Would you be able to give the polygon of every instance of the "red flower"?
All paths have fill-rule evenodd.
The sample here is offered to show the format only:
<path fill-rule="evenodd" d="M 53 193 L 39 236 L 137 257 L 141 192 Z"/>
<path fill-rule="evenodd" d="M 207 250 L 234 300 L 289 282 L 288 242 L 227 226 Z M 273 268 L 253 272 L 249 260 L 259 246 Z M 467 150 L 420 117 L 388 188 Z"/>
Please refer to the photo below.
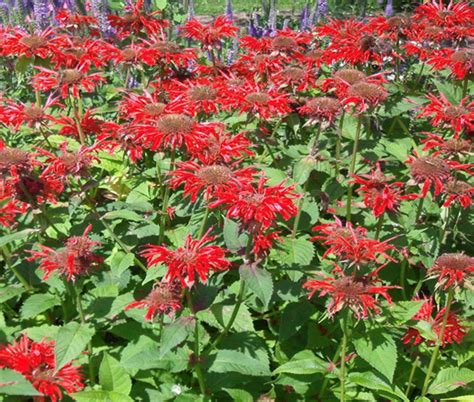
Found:
<path fill-rule="evenodd" d="M 295 66 L 290 66 L 284 68 L 276 73 L 271 77 L 271 81 L 277 86 L 279 90 L 285 89 L 292 92 L 302 91 L 306 91 L 311 89 L 316 86 L 316 77 L 315 73 L 311 69 L 307 69 L 303 67 Z"/>
<path fill-rule="evenodd" d="M 81 366 L 72 366 L 73 362 L 69 362 L 56 371 L 56 358 L 54 350 L 54 341 L 48 342 L 44 340 L 37 342 L 32 341 L 24 334 L 19 341 L 15 341 L 10 345 L 2 345 L 0 348 L 0 368 L 7 368 L 22 374 L 27 380 L 31 382 L 35 389 L 53 402 L 61 400 L 63 390 L 68 394 L 78 392 L 84 388 L 83 379 L 80 370 Z"/>
<path fill-rule="evenodd" d="M 457 79 L 461 80 L 470 74 L 474 74 L 474 51 L 471 49 L 464 49 L 456 50 L 448 48 L 444 48 L 442 49 L 433 51 L 428 59 L 428 63 L 433 66 L 434 69 L 439 70 L 448 67 Z"/>
<path fill-rule="evenodd" d="M 371 209 L 375 217 L 378 217 L 387 211 L 396 211 L 401 200 L 418 198 L 415 194 L 411 195 L 402 195 L 400 189 L 405 184 L 401 182 L 394 182 L 390 183 L 391 179 L 382 173 L 379 162 L 377 164 L 377 168 L 369 174 L 361 175 L 352 175 L 353 179 L 350 183 L 357 184 L 361 186 L 356 190 L 364 195 L 364 204 Z"/>
<path fill-rule="evenodd" d="M 138 124 L 146 122 L 154 122 L 160 118 L 163 115 L 178 112 L 171 105 L 162 102 L 162 95 L 160 91 L 156 91 L 152 93 L 144 91 L 141 95 L 131 92 L 126 94 L 125 98 L 120 101 L 119 111 L 123 118 L 127 118 L 132 120 Z"/>
<path fill-rule="evenodd" d="M 381 282 L 377 275 L 378 270 L 368 275 L 358 277 L 354 276 L 345 276 L 340 267 L 336 266 L 334 270 L 335 277 L 326 277 L 321 280 L 310 280 L 303 285 L 303 288 L 310 290 L 309 299 L 318 291 L 320 297 L 330 294 L 331 300 L 327 308 L 328 315 L 331 317 L 336 313 L 345 308 L 350 308 L 358 319 L 363 319 L 373 314 L 379 314 L 378 300 L 375 297 L 379 295 L 391 303 L 391 298 L 387 291 L 398 287 L 394 286 L 389 286 L 377 285 Z"/>
<path fill-rule="evenodd" d="M 446 6 L 442 0 L 433 0 L 430 2 L 417 7 L 413 16 L 413 20 L 423 20 L 437 26 L 447 28 L 455 28 L 458 26 L 468 26 L 474 24 L 474 9 L 466 2 L 457 2 L 451 1 Z"/>
<path fill-rule="evenodd" d="M 82 129 L 84 136 L 88 137 L 94 134 L 95 135 L 99 134 L 101 131 L 102 120 L 95 118 L 92 114 L 91 110 L 86 110 L 86 111 L 80 120 L 80 125 Z M 76 121 L 72 117 L 66 116 L 62 116 L 59 118 L 55 118 L 54 121 L 61 126 L 62 126 L 59 132 L 60 135 L 68 136 L 72 136 L 78 139 L 80 138 L 78 130 Z"/>
<path fill-rule="evenodd" d="M 13 194 L 11 186 L 7 185 L 4 180 L 0 180 L 0 225 L 6 227 L 10 227 L 15 221 L 16 214 L 17 215 L 26 213 L 27 209 L 27 204 L 13 198 Z"/>
<path fill-rule="evenodd" d="M 26 259 L 29 261 L 40 259 L 40 267 L 45 273 L 43 279 L 46 280 L 55 271 L 59 271 L 58 273 L 65 276 L 67 281 L 75 281 L 77 277 L 88 273 L 91 269 L 96 268 L 98 263 L 102 262 L 102 258 L 94 254 L 93 248 L 101 243 L 90 240 L 87 236 L 92 229 L 92 225 L 88 225 L 82 236 L 74 236 L 69 238 L 66 242 L 64 248 L 57 251 L 42 245 L 39 246 L 41 250 L 40 252 L 29 250 L 29 252 L 32 256 Z"/>
<path fill-rule="evenodd" d="M 55 71 L 40 67 L 36 67 L 40 72 L 33 77 L 32 85 L 35 90 L 46 92 L 53 89 L 59 92 L 60 95 L 63 99 L 68 97 L 70 94 L 75 97 L 79 97 L 79 91 L 91 92 L 98 83 L 106 81 L 105 80 L 100 73 L 87 74 L 87 70 L 86 66 L 80 66 L 74 69 L 66 69 L 58 71 Z"/>
<path fill-rule="evenodd" d="M 424 321 L 428 323 L 439 339 L 445 311 L 445 307 L 437 312 L 433 320 L 432 316 L 435 306 L 432 298 L 425 299 L 425 301 L 418 312 L 418 313 L 413 316 L 412 320 L 419 321 Z M 454 312 L 450 311 L 441 343 L 444 348 L 447 344 L 458 343 L 458 345 L 467 334 L 467 328 L 461 324 L 459 318 Z M 401 340 L 406 344 L 411 343 L 415 345 L 419 344 L 425 341 L 431 345 L 435 344 L 436 340 L 426 340 L 416 328 L 409 328 Z"/>
<path fill-rule="evenodd" d="M 227 216 L 230 218 L 238 218 L 253 232 L 258 232 L 273 225 L 280 215 L 284 220 L 288 220 L 292 217 L 297 215 L 298 210 L 294 202 L 295 199 L 299 198 L 299 195 L 293 192 L 294 186 L 289 186 L 285 187 L 283 182 L 275 186 L 266 186 L 267 179 L 263 175 L 256 184 L 249 184 L 236 191 L 222 191 L 216 192 L 215 196 L 216 200 L 209 203 L 209 207 L 213 208 L 222 205 L 227 209 Z"/>
<path fill-rule="evenodd" d="M 455 161 L 447 160 L 434 156 L 414 157 L 410 156 L 406 163 L 410 164 L 410 173 L 416 183 L 423 184 L 420 197 L 425 197 L 432 186 L 434 186 L 434 195 L 436 196 L 440 194 L 443 188 L 443 183 L 452 178 L 451 170 L 468 170 L 472 165 L 468 164 L 461 164 Z"/>
<path fill-rule="evenodd" d="M 51 27 L 49 27 L 44 30 L 36 32 L 32 34 L 19 29 L 15 29 L 5 34 L 3 40 L 2 47 L 4 55 L 11 55 L 33 57 L 37 56 L 43 59 L 47 59 L 60 42 L 60 38 L 55 33 Z"/>
<path fill-rule="evenodd" d="M 148 46 L 143 48 L 140 54 L 140 57 L 143 62 L 151 66 L 157 65 L 168 66 L 172 64 L 181 67 L 187 67 L 190 63 L 195 61 L 197 56 L 196 55 L 195 49 L 189 48 L 182 49 L 177 43 L 169 41 L 153 39 L 155 40 L 150 42 L 144 41 L 144 44 Z"/>
<path fill-rule="evenodd" d="M 213 126 L 213 123 L 198 123 L 186 114 L 165 114 L 158 119 L 153 125 L 149 124 L 145 125 L 138 125 L 133 128 L 136 135 L 136 139 L 142 141 L 154 151 L 168 148 L 173 150 L 182 148 L 184 144 L 188 150 L 198 149 L 202 146 L 203 142 L 207 136 L 209 128 Z"/>
<path fill-rule="evenodd" d="M 182 296 L 182 287 L 179 280 L 174 280 L 171 282 L 156 282 L 147 297 L 141 300 L 135 301 L 129 304 L 125 308 L 125 312 L 133 308 L 147 308 L 147 312 L 145 316 L 145 320 L 152 320 L 156 315 L 163 314 L 171 315 L 182 308 L 181 300 Z"/>
<path fill-rule="evenodd" d="M 316 97 L 308 100 L 305 105 L 299 108 L 299 112 L 304 115 L 309 117 L 309 121 L 310 123 L 327 121 L 331 124 L 335 119 L 342 111 L 341 105 L 337 99 L 328 97 Z"/>
<path fill-rule="evenodd" d="M 470 140 L 466 140 L 454 137 L 446 140 L 439 136 L 435 134 L 429 133 L 423 133 L 428 137 L 420 142 L 424 143 L 423 151 L 427 151 L 437 147 L 439 149 L 432 153 L 432 156 L 437 156 L 441 154 L 446 154 L 449 156 L 458 156 L 464 154 L 469 154 L 473 147 Z"/>
<path fill-rule="evenodd" d="M 213 22 L 207 25 L 201 24 L 197 19 L 193 18 L 186 22 L 181 29 L 183 37 L 196 40 L 200 42 L 203 49 L 210 50 L 214 47 L 219 48 L 221 47 L 221 41 L 225 38 L 231 38 L 236 37 L 238 31 L 238 27 L 234 26 L 232 20 L 225 16 L 220 15 Z"/>
<path fill-rule="evenodd" d="M 451 286 L 461 286 L 465 283 L 469 288 L 471 279 L 474 272 L 474 258 L 461 253 L 449 253 L 447 254 L 443 254 L 436 259 L 432 267 L 428 271 L 430 278 L 436 278 L 438 282 L 437 285 L 445 290 Z"/>
<path fill-rule="evenodd" d="M 49 121 L 53 120 L 53 116 L 46 113 L 47 109 L 53 106 L 63 107 L 63 105 L 58 102 L 57 98 L 54 98 L 50 95 L 43 106 L 37 106 L 34 102 L 28 105 L 21 102 L 16 103 L 8 100 L 4 111 L 6 124 L 12 124 L 16 130 L 21 125 L 25 123 L 30 127 L 36 127 Z"/>
<path fill-rule="evenodd" d="M 459 105 L 454 105 L 449 102 L 443 93 L 439 93 L 439 98 L 431 94 L 427 95 L 427 97 L 430 101 L 430 103 L 423 107 L 419 117 L 431 117 L 430 123 L 434 126 L 443 128 L 449 126 L 457 133 L 461 132 L 463 129 L 470 130 L 474 130 L 474 101 L 467 104 L 468 99 L 467 97 L 462 100 Z"/>
<path fill-rule="evenodd" d="M 368 77 L 360 70 L 348 68 L 335 71 L 330 78 L 327 78 L 322 81 L 321 88 L 325 93 L 331 90 L 335 90 L 336 96 L 341 100 L 348 96 L 347 90 L 353 85 L 363 82 L 375 84 L 381 84 L 386 82 L 382 73 L 375 74 Z"/>
<path fill-rule="evenodd" d="M 161 14 L 161 11 L 157 11 L 147 14 L 143 10 L 143 0 L 137 0 L 136 4 L 126 7 L 127 12 L 123 16 L 111 15 L 108 16 L 111 24 L 118 32 L 121 37 L 124 37 L 132 33 L 137 35 L 142 32 L 149 34 L 158 34 L 169 25 L 169 21 L 156 18 L 156 16 Z"/>
<path fill-rule="evenodd" d="M 230 165 L 210 164 L 212 165 L 201 165 L 192 161 L 177 163 L 177 168 L 169 174 L 173 177 L 169 181 L 171 188 L 175 189 L 184 183 L 184 195 L 189 196 L 191 201 L 195 202 L 198 197 L 203 191 L 205 199 L 209 199 L 213 197 L 216 192 L 233 192 L 247 185 L 251 182 L 253 177 L 257 172 L 251 167 L 238 169 L 236 164 Z"/>
<path fill-rule="evenodd" d="M 143 148 L 135 139 L 135 137 L 129 125 L 123 125 L 113 122 L 104 122 L 101 127 L 102 130 L 98 137 L 102 149 L 111 153 L 118 148 L 122 148 L 134 163 L 138 160 L 142 159 Z"/>
<path fill-rule="evenodd" d="M 171 250 L 163 246 L 149 245 L 141 254 L 146 258 L 149 267 L 162 262 L 168 269 L 164 279 L 168 282 L 178 279 L 183 286 L 191 287 L 195 282 L 196 273 L 201 282 L 205 283 L 210 270 L 215 271 L 227 270 L 231 264 L 225 257 L 226 250 L 216 245 L 208 245 L 208 243 L 214 240 L 215 236 L 208 236 L 210 229 L 202 238 L 197 240 L 193 239 L 191 235 L 187 236 L 183 247 L 180 247 L 176 250 Z"/>
<path fill-rule="evenodd" d="M 74 69 L 83 66 L 88 70 L 93 65 L 97 68 L 105 67 L 112 57 L 114 53 L 115 47 L 101 40 L 73 36 L 63 35 L 60 46 L 54 48 L 51 60 L 55 65 L 55 69 Z"/>
<path fill-rule="evenodd" d="M 268 232 L 266 233 L 262 231 L 253 235 L 253 247 L 252 252 L 259 258 L 265 257 L 273 246 L 276 241 L 281 242 L 285 241 L 279 236 L 279 232 Z"/>
<path fill-rule="evenodd" d="M 338 256 L 341 261 L 349 261 L 353 264 L 360 265 L 373 261 L 380 264 L 379 258 L 381 257 L 391 261 L 396 261 L 386 253 L 396 248 L 388 244 L 388 240 L 382 242 L 377 240 L 366 237 L 367 231 L 365 228 L 361 227 L 354 228 L 350 222 L 346 222 L 345 226 L 336 216 L 334 223 L 322 224 L 316 226 L 311 230 L 321 232 L 321 234 L 311 238 L 312 241 L 318 240 L 322 240 L 324 245 L 329 246 L 328 250 L 324 253 L 323 258 L 330 254 Z"/>
<path fill-rule="evenodd" d="M 450 179 L 449 181 L 445 183 L 443 189 L 443 193 L 447 195 L 446 199 L 443 206 L 448 207 L 454 202 L 458 202 L 462 207 L 466 209 L 470 207 L 473 203 L 474 187 L 468 183 L 463 181 L 454 179 Z"/>
<path fill-rule="evenodd" d="M 202 163 L 209 164 L 216 164 L 229 163 L 234 159 L 241 159 L 246 156 L 252 156 L 255 154 L 250 150 L 251 146 L 251 142 L 246 137 L 244 133 L 240 133 L 233 135 L 225 131 L 223 127 L 217 125 L 210 128 L 207 139 L 205 138 L 200 147 L 189 151 L 193 158 L 199 159 Z"/>
<path fill-rule="evenodd" d="M 373 109 L 385 101 L 388 96 L 388 92 L 380 85 L 362 81 L 351 85 L 347 90 L 347 96 L 342 101 L 343 106 L 349 106 L 354 105 L 355 112 L 362 113 L 369 109 Z"/>

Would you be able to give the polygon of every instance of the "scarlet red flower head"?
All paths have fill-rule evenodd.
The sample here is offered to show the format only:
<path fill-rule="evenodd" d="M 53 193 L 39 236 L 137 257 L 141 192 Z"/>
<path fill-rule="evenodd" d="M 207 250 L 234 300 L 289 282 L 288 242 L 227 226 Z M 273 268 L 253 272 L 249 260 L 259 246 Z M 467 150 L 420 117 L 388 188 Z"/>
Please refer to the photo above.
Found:
<path fill-rule="evenodd" d="M 56 370 L 56 358 L 54 348 L 55 344 L 54 341 L 48 342 L 44 340 L 37 342 L 31 340 L 24 334 L 18 341 L 13 341 L 13 344 L 0 346 L 0 368 L 7 368 L 15 371 L 23 375 L 27 380 L 31 382 L 35 389 L 46 397 L 50 398 L 52 402 L 55 402 L 62 399 L 63 390 L 68 394 L 78 392 L 84 388 L 82 375 L 80 371 L 81 367 L 73 365 L 73 361 L 68 363 Z"/>
<path fill-rule="evenodd" d="M 212 23 L 205 25 L 199 22 L 196 18 L 192 18 L 191 20 L 187 21 L 185 25 L 181 28 L 182 34 L 184 37 L 196 40 L 200 42 L 203 48 L 210 51 L 213 47 L 220 48 L 221 46 L 221 41 L 225 38 L 230 38 L 235 37 L 238 31 L 238 27 L 234 26 L 231 20 L 228 17 L 220 15 Z"/>
<path fill-rule="evenodd" d="M 443 254 L 436 259 L 432 267 L 428 271 L 429 278 L 434 278 L 438 281 L 437 286 L 446 289 L 452 286 L 459 286 L 466 285 L 467 287 L 471 287 L 471 282 L 474 271 L 474 258 L 461 253 L 446 253 L 448 254 Z"/>

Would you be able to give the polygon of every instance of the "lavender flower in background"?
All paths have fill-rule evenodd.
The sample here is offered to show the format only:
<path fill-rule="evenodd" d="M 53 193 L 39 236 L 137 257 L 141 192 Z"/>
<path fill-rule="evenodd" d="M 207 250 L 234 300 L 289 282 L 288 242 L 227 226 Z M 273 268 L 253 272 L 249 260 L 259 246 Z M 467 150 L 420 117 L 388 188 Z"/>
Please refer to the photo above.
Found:
<path fill-rule="evenodd" d="M 394 12 L 393 7 L 393 2 L 392 0 L 388 0 L 386 5 L 385 12 L 385 13 L 387 17 L 391 17 L 392 16 Z"/>
<path fill-rule="evenodd" d="M 285 18 L 283 22 L 283 24 L 282 29 L 284 30 L 288 28 L 290 20 L 289 18 Z"/>
<path fill-rule="evenodd" d="M 114 35 L 114 31 L 111 26 L 108 19 L 107 15 L 108 13 L 107 0 L 91 0 L 91 7 L 93 15 L 97 18 L 99 29 L 105 37 L 110 37 Z"/>
<path fill-rule="evenodd" d="M 6 3 L 2 2 L 0 2 L 0 22 L 4 24 L 7 24 L 9 21 L 9 7 Z"/>
<path fill-rule="evenodd" d="M 33 0 L 33 8 L 35 21 L 37 28 L 41 29 L 45 29 L 50 23 L 50 13 L 48 4 L 47 0 Z"/>
<path fill-rule="evenodd" d="M 318 0 L 318 14 L 319 18 L 326 16 L 328 13 L 328 1 L 326 0 Z"/>
<path fill-rule="evenodd" d="M 275 36 L 277 32 L 277 12 L 275 6 L 275 0 L 271 0 L 269 14 L 268 18 L 269 36 Z"/>
<path fill-rule="evenodd" d="M 306 30 L 310 27 L 309 12 L 309 8 L 308 4 L 306 4 L 303 9 L 301 14 L 300 21 L 300 30 L 302 31 Z"/>
<path fill-rule="evenodd" d="M 233 7 L 232 0 L 226 0 L 225 14 L 229 19 L 233 20 L 234 18 L 233 11 Z"/>
<path fill-rule="evenodd" d="M 238 38 L 236 37 L 237 38 L 233 38 L 232 45 L 227 54 L 227 65 L 229 65 L 230 66 L 233 62 L 238 50 Z"/>

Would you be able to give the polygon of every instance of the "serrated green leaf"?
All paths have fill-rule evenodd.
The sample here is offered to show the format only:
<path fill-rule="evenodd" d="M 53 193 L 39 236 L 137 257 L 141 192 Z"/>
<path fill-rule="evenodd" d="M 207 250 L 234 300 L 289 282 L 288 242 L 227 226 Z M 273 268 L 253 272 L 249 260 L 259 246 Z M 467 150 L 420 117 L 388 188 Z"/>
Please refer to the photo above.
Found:
<path fill-rule="evenodd" d="M 295 303 L 290 303 L 284 308 L 280 322 L 279 335 L 279 339 L 281 343 L 285 341 L 300 331 L 303 326 L 307 325 L 311 316 L 316 312 L 315 308 L 308 302 L 293 302 Z"/>
<path fill-rule="evenodd" d="M 30 58 L 25 55 L 21 55 L 17 60 L 15 64 L 15 70 L 20 73 L 25 73 L 27 70 L 29 65 L 33 64 L 33 58 Z"/>
<path fill-rule="evenodd" d="M 254 292 L 257 297 L 263 304 L 266 309 L 272 297 L 273 291 L 273 283 L 271 275 L 269 272 L 261 268 L 258 268 L 256 264 L 243 264 L 239 269 L 239 271 L 241 278 L 250 289 Z"/>
<path fill-rule="evenodd" d="M 314 255 L 314 248 L 312 242 L 301 236 L 300 238 L 285 238 L 283 243 L 279 245 L 279 249 L 276 248 L 272 249 L 271 256 L 272 258 L 282 264 L 290 266 L 294 265 L 305 266 L 310 264 Z"/>
<path fill-rule="evenodd" d="M 233 350 L 227 350 L 220 350 L 214 355 L 209 357 L 213 361 L 208 371 L 221 373 L 234 372 L 252 376 L 270 376 L 270 372 L 268 362 L 264 362 L 247 354 Z"/>
<path fill-rule="evenodd" d="M 284 374 L 308 375 L 318 373 L 324 373 L 328 371 L 328 362 L 314 355 L 314 353 L 308 350 L 305 350 L 298 353 L 291 358 L 291 360 L 279 366 L 273 373 L 274 375 L 286 373 Z"/>
<path fill-rule="evenodd" d="M 232 315 L 234 308 L 234 304 L 230 303 L 229 298 L 221 302 L 213 304 L 210 309 L 206 309 L 198 312 L 197 314 L 198 318 L 209 325 L 219 329 L 222 329 L 226 327 Z M 254 329 L 252 317 L 248 309 L 245 305 L 241 305 L 233 325 L 233 329 L 238 332 L 245 331 L 253 331 Z"/>
<path fill-rule="evenodd" d="M 130 377 L 121 365 L 119 361 L 114 358 L 105 352 L 99 369 L 99 380 L 103 390 L 116 392 L 120 394 L 128 395 L 130 393 L 132 386 L 131 378 Z"/>
<path fill-rule="evenodd" d="M 114 253 L 110 261 L 110 265 L 111 269 L 116 275 L 120 275 L 126 270 L 130 267 L 134 265 L 134 258 L 135 258 L 133 253 L 125 253 L 121 251 L 117 251 L 119 252 Z"/>
<path fill-rule="evenodd" d="M 234 252 L 245 248 L 247 244 L 248 240 L 248 235 L 244 233 L 239 233 L 239 224 L 229 219 L 226 219 L 224 223 L 223 232 L 224 240 L 227 248 Z"/>
<path fill-rule="evenodd" d="M 193 331 L 196 324 L 196 320 L 192 317 L 181 317 L 169 325 L 165 326 L 162 331 L 160 351 L 160 357 L 164 356 L 175 347 L 184 341 L 190 334 Z"/>
<path fill-rule="evenodd" d="M 353 341 L 357 354 L 371 365 L 375 369 L 385 376 L 390 381 L 392 381 L 397 361 L 397 351 L 395 342 L 393 338 L 384 328 L 380 328 L 365 333 Z"/>
<path fill-rule="evenodd" d="M 55 345 L 56 363 L 56 371 L 57 371 L 69 362 L 77 357 L 84 350 L 94 334 L 95 330 L 91 327 L 86 325 L 82 325 L 76 322 L 70 322 L 59 329 Z"/>
<path fill-rule="evenodd" d="M 423 320 L 418 320 L 414 326 L 420 333 L 423 338 L 432 341 L 437 341 L 438 337 L 433 328 L 430 322 Z"/>
<path fill-rule="evenodd" d="M 474 381 L 474 371 L 467 368 L 447 368 L 440 370 L 430 385 L 428 389 L 428 394 L 441 394 L 449 392 L 461 386 L 465 386 Z"/>
<path fill-rule="evenodd" d="M 29 319 L 35 317 L 40 314 L 46 311 L 55 306 L 60 305 L 60 301 L 57 296 L 49 294 L 34 294 L 27 299 L 23 304 L 21 310 L 21 315 L 22 319 Z"/>
<path fill-rule="evenodd" d="M 389 308 L 389 310 L 395 320 L 396 320 L 400 323 L 403 323 L 412 319 L 415 314 L 419 311 L 424 302 L 422 301 L 403 301 L 392 304 Z"/>
<path fill-rule="evenodd" d="M 241 389 L 237 389 L 223 388 L 224 391 L 228 393 L 234 402 L 252 402 L 254 401 L 254 397 L 250 393 L 246 391 Z"/>
<path fill-rule="evenodd" d="M 142 216 L 135 212 L 130 210 L 120 210 L 116 211 L 110 211 L 103 215 L 103 218 L 109 220 L 122 219 L 130 221 L 140 222 L 146 220 Z"/>
<path fill-rule="evenodd" d="M 32 396 L 43 395 L 35 389 L 31 383 L 24 376 L 17 372 L 9 369 L 0 369 L 0 394 L 11 395 Z"/>

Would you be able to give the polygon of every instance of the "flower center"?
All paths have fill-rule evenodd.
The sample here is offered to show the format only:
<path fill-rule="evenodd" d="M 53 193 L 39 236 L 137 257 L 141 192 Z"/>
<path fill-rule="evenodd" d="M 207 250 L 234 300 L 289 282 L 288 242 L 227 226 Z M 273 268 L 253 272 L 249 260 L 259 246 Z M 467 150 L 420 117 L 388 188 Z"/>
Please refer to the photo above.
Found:
<path fill-rule="evenodd" d="M 453 180 L 451 180 L 444 184 L 444 190 L 449 194 L 455 195 L 459 195 L 468 194 L 472 188 L 468 183 L 461 181 Z"/>
<path fill-rule="evenodd" d="M 220 165 L 211 165 L 213 166 L 208 166 L 201 168 L 197 174 L 198 177 L 203 180 L 206 184 L 211 185 L 215 185 L 224 184 L 228 182 L 232 179 L 232 171 L 228 167 Z"/>
<path fill-rule="evenodd" d="M 147 113 L 152 116 L 157 116 L 161 115 L 164 111 L 166 106 L 164 103 L 154 103 L 150 104 L 146 104 L 144 108 Z"/>
<path fill-rule="evenodd" d="M 361 279 L 355 279 L 349 276 L 350 277 L 343 277 L 338 279 L 333 282 L 334 288 L 335 286 L 335 291 L 343 294 L 345 299 L 354 300 L 358 298 L 358 296 L 365 293 L 365 285 Z"/>
<path fill-rule="evenodd" d="M 362 51 L 367 51 L 374 48 L 376 44 L 376 39 L 372 36 L 371 36 L 365 35 L 367 36 L 363 36 L 359 41 L 359 47 L 360 47 Z"/>
<path fill-rule="evenodd" d="M 18 168 L 25 168 L 29 166 L 29 153 L 23 150 L 15 148 L 5 148 L 0 150 L 0 173 L 8 173 L 9 169 L 14 166 Z"/>
<path fill-rule="evenodd" d="M 387 22 L 388 25 L 393 28 L 401 27 L 405 25 L 406 25 L 406 20 L 403 18 L 399 16 L 395 16 L 388 19 Z"/>
<path fill-rule="evenodd" d="M 358 70 L 354 69 L 343 69 L 341 70 L 336 72 L 334 75 L 335 78 L 342 80 L 351 85 L 357 83 L 357 82 L 362 80 L 366 77 L 364 73 Z"/>
<path fill-rule="evenodd" d="M 171 114 L 161 117 L 157 124 L 159 130 L 166 134 L 188 133 L 192 130 L 193 126 L 193 120 L 189 117 L 183 114 Z"/>
<path fill-rule="evenodd" d="M 217 90 L 208 85 L 205 85 L 201 86 L 197 86 L 190 88 L 187 92 L 188 97 L 193 100 L 196 101 L 208 101 L 215 100 L 217 96 Z"/>
<path fill-rule="evenodd" d="M 23 110 L 24 115 L 29 119 L 35 121 L 40 120 L 44 117 L 44 112 L 42 108 L 37 106 L 26 106 Z"/>
<path fill-rule="evenodd" d="M 328 97 L 318 97 L 320 98 L 315 98 L 307 102 L 306 107 L 307 113 L 311 116 L 316 117 L 330 115 L 334 115 L 338 113 L 341 109 L 340 105 L 337 99 Z"/>
<path fill-rule="evenodd" d="M 36 35 L 32 35 L 30 36 L 26 36 L 22 38 L 19 42 L 24 45 L 30 49 L 37 49 L 43 46 L 47 43 L 47 40 L 43 37 Z"/>
<path fill-rule="evenodd" d="M 461 106 L 449 106 L 445 108 L 444 113 L 449 117 L 453 119 L 454 119 L 458 118 L 467 113 L 467 109 Z"/>
<path fill-rule="evenodd" d="M 449 152 L 454 153 L 458 153 L 467 152 L 471 150 L 471 145 L 469 141 L 461 139 L 450 139 L 445 143 L 444 148 Z"/>
<path fill-rule="evenodd" d="M 380 86 L 376 84 L 365 82 L 359 82 L 350 86 L 347 93 L 351 96 L 354 96 L 362 98 L 371 102 L 376 102 L 384 100 L 388 96 L 384 89 Z"/>
<path fill-rule="evenodd" d="M 180 47 L 176 44 L 172 42 L 164 41 L 160 41 L 155 43 L 152 47 L 161 53 L 166 53 L 175 54 L 180 52 Z"/>
<path fill-rule="evenodd" d="M 411 165 L 411 173 L 415 180 L 422 181 L 426 179 L 444 179 L 450 177 L 450 170 L 449 166 L 445 161 L 440 158 L 436 157 L 421 157 L 413 161 Z"/>
<path fill-rule="evenodd" d="M 474 258 L 473 258 L 461 253 L 448 253 L 440 256 L 435 262 L 433 268 L 435 270 L 442 270 L 446 269 L 460 271 L 464 271 L 468 269 L 474 265 Z"/>
<path fill-rule="evenodd" d="M 259 92 L 255 92 L 248 94 L 245 98 L 249 103 L 257 105 L 266 105 L 270 101 L 270 97 L 268 94 Z"/>
<path fill-rule="evenodd" d="M 271 48 L 274 50 L 285 50 L 289 51 L 293 50 L 298 47 L 298 44 L 296 40 L 290 37 L 284 36 L 278 36 L 273 39 L 271 43 Z"/>
<path fill-rule="evenodd" d="M 137 52 L 133 49 L 131 48 L 127 48 L 122 51 L 122 56 L 125 61 L 133 61 L 135 58 L 137 54 Z"/>
<path fill-rule="evenodd" d="M 474 57 L 474 52 L 467 50 L 461 50 L 452 54 L 451 59 L 455 62 L 465 63 L 469 61 L 472 61 Z"/>
<path fill-rule="evenodd" d="M 70 85 L 79 83 L 80 81 L 83 77 L 83 73 L 76 69 L 66 69 L 61 72 L 61 82 Z"/>

